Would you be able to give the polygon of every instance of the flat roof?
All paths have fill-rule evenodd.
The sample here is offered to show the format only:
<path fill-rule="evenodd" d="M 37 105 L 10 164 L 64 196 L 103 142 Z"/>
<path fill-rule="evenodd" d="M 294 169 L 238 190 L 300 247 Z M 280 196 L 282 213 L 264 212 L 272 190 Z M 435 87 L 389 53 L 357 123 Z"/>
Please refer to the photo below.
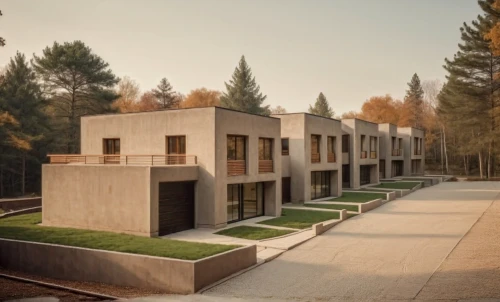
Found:
<path fill-rule="evenodd" d="M 202 109 L 215 108 L 219 110 L 224 110 L 245 114 L 252 115 L 260 117 L 276 119 L 280 119 L 275 117 L 256 114 L 237 110 L 218 106 L 207 106 L 203 107 L 200 107 L 182 108 L 162 109 L 145 111 L 120 113 L 119 112 L 113 113 L 95 114 L 85 115 L 80 117 L 82 118 L 102 116 L 115 116 L 135 114 L 141 114 L 154 113 L 174 111 L 181 111 L 197 109 Z"/>
<path fill-rule="evenodd" d="M 288 113 L 276 114 L 272 114 L 270 115 L 276 116 L 293 115 L 300 115 L 298 114 L 304 115 L 308 115 L 310 116 L 322 118 L 335 121 L 341 122 L 341 120 L 332 118 L 330 118 L 322 116 L 309 113 L 305 112 L 296 112 L 294 113 Z"/>
<path fill-rule="evenodd" d="M 344 120 L 357 120 L 368 123 L 374 124 L 378 126 L 380 124 L 369 121 L 357 118 L 350 118 L 348 119 L 341 119 Z"/>

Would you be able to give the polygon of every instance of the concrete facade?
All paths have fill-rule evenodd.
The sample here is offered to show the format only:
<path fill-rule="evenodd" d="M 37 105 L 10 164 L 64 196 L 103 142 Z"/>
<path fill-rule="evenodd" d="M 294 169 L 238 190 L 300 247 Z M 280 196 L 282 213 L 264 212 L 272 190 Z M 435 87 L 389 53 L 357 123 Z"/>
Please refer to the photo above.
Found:
<path fill-rule="evenodd" d="M 341 139 L 342 133 L 341 122 L 338 120 L 317 116 L 305 113 L 295 113 L 291 114 L 272 115 L 281 120 L 281 138 L 289 140 L 289 155 L 282 155 L 282 177 L 291 177 L 291 201 L 295 203 L 311 200 L 311 172 L 316 171 L 331 171 L 330 176 L 330 180 L 331 196 L 340 196 L 342 193 L 342 182 L 341 175 L 342 164 L 340 155 L 341 153 Z M 320 136 L 320 158 L 319 162 L 312 162 L 312 156 L 311 145 L 312 135 L 316 135 Z M 328 162 L 328 137 L 335 137 L 335 142 L 334 151 L 335 157 L 335 162 Z"/>
<path fill-rule="evenodd" d="M 425 159 L 425 131 L 423 130 L 411 127 L 406 127 L 404 128 L 398 128 L 398 134 L 402 136 L 403 140 L 404 158 L 404 176 L 420 175 L 424 175 Z M 420 149 L 420 152 L 416 151 Z M 417 145 L 420 144 L 420 147 Z"/>
<path fill-rule="evenodd" d="M 349 149 L 348 155 L 342 155 L 349 158 L 349 188 L 357 189 L 357 188 L 361 187 L 361 169 L 365 168 L 369 169 L 369 184 L 375 184 L 379 182 L 379 135 L 378 124 L 358 119 L 342 119 L 342 131 L 344 135 L 349 135 Z M 371 139 L 376 138 L 374 145 L 371 145 Z M 366 156 L 362 157 L 362 152 L 366 152 Z M 375 158 L 372 158 L 372 152 L 375 152 Z"/>
<path fill-rule="evenodd" d="M 197 156 L 197 165 L 152 166 L 145 163 L 140 165 L 108 164 L 51 164 L 43 166 L 43 224 L 57 226 L 68 226 L 130 233 L 139 235 L 154 236 L 158 234 L 158 186 L 160 182 L 166 182 L 196 180 L 195 189 L 195 227 L 219 228 L 227 226 L 227 184 L 263 183 L 265 193 L 264 216 L 279 216 L 281 212 L 281 135 L 279 119 L 249 114 L 216 107 L 186 109 L 126 114 L 90 116 L 81 118 L 81 155 L 103 155 L 103 141 L 107 138 L 120 139 L 120 155 L 162 155 L 167 153 L 166 136 L 185 136 L 185 154 Z M 228 135 L 240 135 L 246 138 L 246 174 L 237 176 L 227 176 L 227 147 Z M 259 138 L 271 138 L 272 142 L 273 173 L 259 173 Z M 68 207 L 76 210 L 67 211 Z"/>
<path fill-rule="evenodd" d="M 397 175 L 399 171 L 395 171 L 396 169 L 396 164 L 401 164 L 404 168 L 404 153 L 410 151 L 404 149 L 403 136 L 400 134 L 398 134 L 398 126 L 391 124 L 388 123 L 384 124 L 380 124 L 378 125 L 380 141 L 379 146 L 380 144 L 379 152 L 380 150 L 379 161 L 380 159 L 379 165 L 385 165 L 382 167 L 378 167 L 381 172 L 380 178 L 390 178 L 398 176 L 403 176 L 403 174 Z M 403 173 L 405 171 L 400 171 Z"/>

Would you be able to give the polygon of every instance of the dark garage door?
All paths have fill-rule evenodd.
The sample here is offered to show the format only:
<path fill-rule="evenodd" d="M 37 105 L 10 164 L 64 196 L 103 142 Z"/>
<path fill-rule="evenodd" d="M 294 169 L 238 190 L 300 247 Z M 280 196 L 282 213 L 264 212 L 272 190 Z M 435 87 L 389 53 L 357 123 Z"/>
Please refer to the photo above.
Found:
<path fill-rule="evenodd" d="M 159 184 L 159 235 L 164 235 L 190 229 L 194 228 L 194 182 L 163 182 Z"/>

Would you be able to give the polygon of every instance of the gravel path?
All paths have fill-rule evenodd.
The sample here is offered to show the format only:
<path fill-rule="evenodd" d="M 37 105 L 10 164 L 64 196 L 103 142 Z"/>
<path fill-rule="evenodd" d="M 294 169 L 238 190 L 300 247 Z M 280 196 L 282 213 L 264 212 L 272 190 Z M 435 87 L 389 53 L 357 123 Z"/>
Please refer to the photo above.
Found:
<path fill-rule="evenodd" d="M 458 183 L 445 183 L 432 187 L 422 189 L 403 198 L 386 204 L 375 210 L 342 223 L 323 235 L 315 238 L 288 252 L 271 262 L 230 280 L 206 292 L 207 298 L 224 297 L 246 298 L 258 300 L 268 299 L 306 301 L 318 300 L 323 301 L 346 300 L 360 301 L 373 300 L 401 300 L 414 299 L 444 260 L 497 197 L 500 192 L 500 185 L 495 182 L 462 182 Z M 182 301 L 198 301 L 199 296 L 182 299 Z"/>

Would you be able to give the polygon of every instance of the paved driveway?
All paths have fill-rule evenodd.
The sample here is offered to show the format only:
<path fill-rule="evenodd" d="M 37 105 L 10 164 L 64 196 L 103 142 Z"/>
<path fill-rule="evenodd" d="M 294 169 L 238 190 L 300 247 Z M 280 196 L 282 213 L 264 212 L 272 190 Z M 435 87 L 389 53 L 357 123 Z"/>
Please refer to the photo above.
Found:
<path fill-rule="evenodd" d="M 458 183 L 445 183 L 418 191 L 403 198 L 386 204 L 375 210 L 340 224 L 330 231 L 284 254 L 275 260 L 228 281 L 206 292 L 210 296 L 226 296 L 258 299 L 311 300 L 318 299 L 327 301 L 334 300 L 402 300 L 415 298 L 434 272 L 453 249 L 500 193 L 500 186 L 495 182 L 462 182 Z"/>
<path fill-rule="evenodd" d="M 481 297 L 481 295 L 454 295 L 449 291 L 443 292 L 442 288 L 448 288 L 455 293 L 460 286 L 455 273 L 447 278 L 446 272 L 453 269 L 464 270 L 459 267 L 444 263 L 436 276 L 429 280 L 454 248 L 500 194 L 500 184 L 495 182 L 460 182 L 443 184 L 422 189 L 403 198 L 386 204 L 377 209 L 342 223 L 326 233 L 313 239 L 267 263 L 207 291 L 201 296 L 165 297 L 151 298 L 140 301 L 285 301 L 356 301 L 430 299 L 451 299 L 439 301 L 456 301 L 462 297 L 466 298 Z M 495 285 L 497 278 L 491 278 L 491 273 L 484 276 L 492 288 L 500 288 L 500 281 Z M 481 241 L 469 239 L 468 250 L 474 247 L 481 250 Z M 468 274 L 459 279 L 464 285 L 475 276 Z M 492 253 L 498 245 L 490 245 L 486 251 Z"/>

